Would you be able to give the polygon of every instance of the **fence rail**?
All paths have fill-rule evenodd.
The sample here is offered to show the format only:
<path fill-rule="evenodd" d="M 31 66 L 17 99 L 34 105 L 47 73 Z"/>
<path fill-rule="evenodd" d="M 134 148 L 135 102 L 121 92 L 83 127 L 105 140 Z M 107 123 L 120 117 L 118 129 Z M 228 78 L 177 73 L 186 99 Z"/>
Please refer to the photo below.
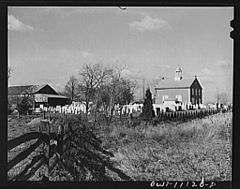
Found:
<path fill-rule="evenodd" d="M 43 154 L 39 155 L 35 156 L 29 164 L 28 163 L 26 167 L 25 167 L 23 171 L 22 171 L 17 175 L 12 178 L 12 180 L 25 181 L 32 177 L 37 170 L 45 163 L 46 163 L 46 158 Z M 27 174 L 27 173 L 30 168 L 30 173 Z"/>
<path fill-rule="evenodd" d="M 201 118 L 207 116 L 219 113 L 221 112 L 224 113 L 226 112 L 226 110 L 220 109 L 200 109 L 196 110 L 187 110 L 183 111 L 165 112 L 160 112 L 157 116 L 158 119 L 163 120 L 185 120 L 197 118 Z"/>
<path fill-rule="evenodd" d="M 8 142 L 8 151 L 23 143 L 25 143 L 25 142 L 33 139 L 37 139 L 41 137 L 42 135 L 42 133 L 36 132 L 29 132 L 31 133 L 27 133 L 21 136 L 16 138 L 9 141 Z"/>
<path fill-rule="evenodd" d="M 81 174 L 84 174 L 84 169 L 88 169 L 94 177 L 100 180 L 110 180 L 111 178 L 107 176 L 105 168 L 107 168 L 119 175 L 119 177 L 126 180 L 130 180 L 131 178 L 123 173 L 120 169 L 114 167 L 109 158 L 114 155 L 101 147 L 101 140 L 96 137 L 91 131 L 84 129 L 84 127 L 78 127 L 73 129 L 71 124 L 68 122 L 66 131 L 64 128 L 65 122 L 61 127 L 61 133 L 50 133 L 50 122 L 45 121 L 41 121 L 41 128 L 39 127 L 40 132 L 32 132 L 24 134 L 23 135 L 8 141 L 8 152 L 19 146 L 32 140 L 38 140 L 22 151 L 7 163 L 7 170 L 9 171 L 22 161 L 28 158 L 28 156 L 34 152 L 41 145 L 43 146 L 41 154 L 35 154 L 31 161 L 21 167 L 21 171 L 8 180 L 13 181 L 25 181 L 31 179 L 43 164 L 47 166 L 47 173 L 41 176 L 47 176 L 48 180 L 50 175 L 56 166 L 61 168 L 68 172 L 75 180 L 79 180 Z M 51 140 L 57 141 L 57 143 L 50 144 Z M 43 129 L 44 126 L 49 128 L 47 131 Z"/>
<path fill-rule="evenodd" d="M 48 120 L 42 120 L 38 130 L 41 132 L 32 132 L 24 134 L 18 137 L 8 141 L 8 151 L 9 153 L 17 147 L 23 144 L 25 144 L 32 140 L 36 140 L 37 138 L 37 141 L 32 144 L 28 148 L 23 150 L 7 163 L 7 170 L 8 172 L 18 164 L 24 160 L 28 158 L 28 156 L 34 152 L 36 152 L 36 149 L 40 147 L 41 144 L 43 146 L 42 151 L 40 149 L 40 154 L 36 154 L 32 159 L 31 162 L 26 165 L 21 172 L 11 178 L 8 179 L 11 181 L 17 181 L 15 180 L 23 181 L 27 180 L 32 177 L 41 166 L 45 164 L 45 165 L 49 166 L 50 150 L 50 140 L 58 140 L 59 136 L 55 133 L 50 133 L 49 131 L 50 129 Z"/>

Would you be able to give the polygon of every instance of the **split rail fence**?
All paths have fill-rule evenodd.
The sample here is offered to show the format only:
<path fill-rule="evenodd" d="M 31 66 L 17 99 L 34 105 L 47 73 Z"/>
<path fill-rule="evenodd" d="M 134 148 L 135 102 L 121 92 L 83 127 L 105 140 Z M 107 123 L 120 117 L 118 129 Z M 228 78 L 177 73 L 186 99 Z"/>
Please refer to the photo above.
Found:
<path fill-rule="evenodd" d="M 101 142 L 91 131 L 85 131 L 81 127 L 73 129 L 70 123 L 65 123 L 59 127 L 61 132 L 56 133 L 50 132 L 51 124 L 50 120 L 42 120 L 39 128 L 39 132 L 32 132 L 24 134 L 23 135 L 8 141 L 8 154 L 12 150 L 35 139 L 37 141 L 32 144 L 28 148 L 21 151 L 7 163 L 8 179 L 10 181 L 26 181 L 31 180 L 35 181 L 36 177 L 38 177 L 37 181 L 54 181 L 51 175 L 55 167 L 57 167 L 71 175 L 72 181 L 77 181 L 84 180 L 82 176 L 86 170 L 91 173 L 96 180 L 112 180 L 106 173 L 106 168 L 114 172 L 123 180 L 131 180 L 131 178 L 122 172 L 120 169 L 116 168 L 115 163 L 110 160 L 110 157 L 114 157 L 112 153 L 107 151 L 101 147 Z M 38 171 L 45 166 L 45 170 L 40 176 L 36 176 Z M 28 160 L 30 155 L 32 155 L 31 161 L 27 161 L 27 164 L 21 164 L 24 160 Z M 21 167 L 20 171 L 15 171 L 17 165 Z M 16 172 L 13 174 L 8 174 L 11 172 Z"/>
<path fill-rule="evenodd" d="M 199 118 L 203 118 L 203 117 L 219 113 L 223 113 L 228 112 L 233 110 L 229 109 L 224 109 L 222 108 L 214 109 L 208 108 L 210 109 L 206 109 L 188 110 L 184 111 L 166 112 L 161 112 L 157 115 L 160 120 L 185 120 Z"/>
<path fill-rule="evenodd" d="M 10 175 L 8 174 L 8 181 L 24 181 L 28 180 L 35 175 L 35 174 L 42 166 L 46 166 L 45 172 L 42 176 L 42 178 L 47 178 L 49 173 L 54 166 L 55 162 L 50 166 L 49 161 L 52 156 L 59 151 L 59 145 L 56 149 L 56 142 L 50 146 L 50 140 L 56 141 L 60 141 L 62 137 L 62 133 L 59 135 L 55 133 L 50 133 L 50 124 L 49 120 L 41 120 L 39 127 L 39 132 L 30 132 L 8 141 L 8 155 L 12 154 L 15 155 L 15 154 L 10 152 L 20 152 L 14 157 L 8 161 L 7 165 L 7 169 L 8 173 L 12 172 L 14 168 L 16 171 L 16 167 L 20 167 L 17 174 L 14 173 Z M 31 161 L 26 163 L 23 166 L 22 162 L 27 159 L 27 160 L 31 159 Z M 22 151 L 20 146 L 21 146 L 30 146 Z M 33 143 L 30 141 L 37 140 Z M 31 158 L 28 157 L 31 156 Z"/>

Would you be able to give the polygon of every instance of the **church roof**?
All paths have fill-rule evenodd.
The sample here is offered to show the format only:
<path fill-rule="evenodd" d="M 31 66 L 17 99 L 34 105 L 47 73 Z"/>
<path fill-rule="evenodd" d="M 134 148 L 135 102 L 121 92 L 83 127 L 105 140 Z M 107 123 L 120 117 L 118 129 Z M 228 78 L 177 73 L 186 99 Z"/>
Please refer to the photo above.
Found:
<path fill-rule="evenodd" d="M 183 88 L 190 88 L 190 87 L 193 83 L 195 79 L 193 78 L 184 78 L 180 80 L 168 79 L 166 79 L 159 81 L 158 85 L 156 85 L 158 86 L 154 88 L 156 89 L 168 89 Z"/>

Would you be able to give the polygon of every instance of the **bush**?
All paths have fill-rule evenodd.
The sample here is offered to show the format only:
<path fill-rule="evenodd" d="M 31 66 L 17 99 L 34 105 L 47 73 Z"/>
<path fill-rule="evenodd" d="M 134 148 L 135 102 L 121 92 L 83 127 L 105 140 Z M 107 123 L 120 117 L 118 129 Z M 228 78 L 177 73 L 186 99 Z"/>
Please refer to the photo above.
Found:
<path fill-rule="evenodd" d="M 32 107 L 30 102 L 29 98 L 24 96 L 21 101 L 19 105 L 18 103 L 18 110 L 20 114 L 24 114 L 24 115 L 28 114 L 29 107 L 30 109 Z"/>
<path fill-rule="evenodd" d="M 154 117 L 152 120 L 152 125 L 155 126 L 158 124 L 159 117 L 158 119 L 158 117 Z"/>
<path fill-rule="evenodd" d="M 146 91 L 146 97 L 144 101 L 143 107 L 143 111 L 142 116 L 143 114 L 143 119 L 146 121 L 150 121 L 154 116 L 155 118 L 155 114 L 153 108 L 152 95 L 149 88 Z"/>
<path fill-rule="evenodd" d="M 11 104 L 8 103 L 8 115 L 11 115 L 12 114 L 14 109 L 13 110 Z"/>

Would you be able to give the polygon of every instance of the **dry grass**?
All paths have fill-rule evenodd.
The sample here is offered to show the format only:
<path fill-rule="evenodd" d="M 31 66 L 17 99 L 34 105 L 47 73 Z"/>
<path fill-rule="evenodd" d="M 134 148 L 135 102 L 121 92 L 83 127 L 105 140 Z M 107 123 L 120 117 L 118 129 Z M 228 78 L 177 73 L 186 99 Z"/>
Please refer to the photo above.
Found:
<path fill-rule="evenodd" d="M 8 140 L 10 140 L 30 132 L 38 132 L 38 126 L 42 117 L 36 116 L 20 116 L 22 117 L 18 118 L 15 116 L 9 116 L 8 119 Z M 25 159 L 21 161 L 8 171 L 8 179 L 12 180 L 11 179 L 15 176 L 17 175 L 22 171 L 23 171 L 27 164 L 32 161 L 33 157 L 40 154 L 42 150 L 42 145 L 41 145 Z M 18 146 L 10 150 L 7 155 L 9 161 L 16 157 L 18 154 L 22 152 L 28 148 L 34 143 L 38 140 L 34 139 L 33 139 Z M 41 167 L 30 180 L 32 180 L 36 181 L 41 179 L 41 175 L 45 172 L 46 166 L 47 165 L 42 165 Z"/>
<path fill-rule="evenodd" d="M 222 181 L 231 180 L 232 178 L 231 172 L 232 172 L 231 164 L 232 158 L 232 113 L 227 113 L 225 114 L 221 114 L 213 115 L 207 118 L 195 120 L 183 123 L 162 123 L 155 126 L 150 125 L 150 126 L 141 125 L 134 128 L 130 128 L 119 125 L 102 126 L 103 131 L 102 138 L 104 147 L 114 151 L 115 159 L 119 163 L 119 166 L 124 172 L 135 180 L 139 180 L 143 181 L 148 180 L 176 180 L 180 181 L 193 180 L 201 180 L 202 176 L 206 180 L 218 180 Z"/>
<path fill-rule="evenodd" d="M 162 122 L 156 126 L 150 125 L 146 126 L 142 122 L 139 126 L 131 127 L 114 122 L 108 126 L 102 123 L 98 126 L 96 125 L 92 128 L 97 136 L 101 138 L 103 147 L 113 152 L 114 156 L 113 160 L 117 163 L 117 167 L 121 169 L 125 174 L 129 175 L 132 179 L 140 181 L 165 180 L 176 180 L 180 181 L 195 180 L 201 180 L 203 176 L 205 180 L 226 181 L 232 180 L 232 113 L 214 115 L 204 118 L 182 123 L 178 122 Z M 35 123 L 30 124 L 32 119 L 24 117 L 19 119 L 9 118 L 8 127 L 8 139 L 14 138 L 30 131 L 37 131 L 38 128 Z M 54 125 L 64 124 L 63 120 L 56 117 L 52 121 Z M 115 178 L 114 174 L 110 172 L 109 176 Z M 17 173 L 9 172 L 10 176 Z M 31 179 L 37 180 L 37 175 Z M 9 159 L 11 157 L 9 152 Z M 20 163 L 24 164 L 24 161 Z"/>

